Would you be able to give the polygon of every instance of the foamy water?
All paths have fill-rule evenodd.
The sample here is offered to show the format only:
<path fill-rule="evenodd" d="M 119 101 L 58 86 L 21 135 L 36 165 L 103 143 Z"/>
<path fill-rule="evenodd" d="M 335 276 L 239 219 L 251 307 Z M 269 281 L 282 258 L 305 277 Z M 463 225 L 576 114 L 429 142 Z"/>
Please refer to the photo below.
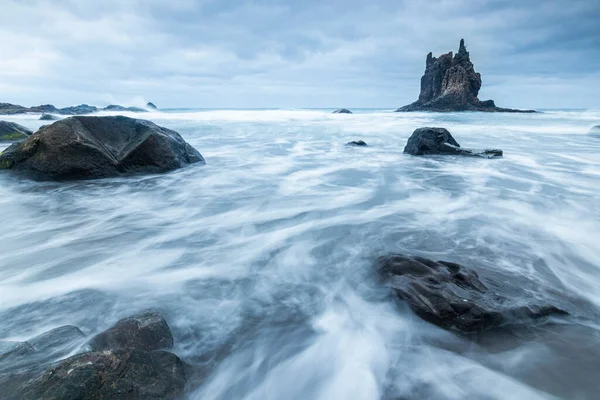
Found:
<path fill-rule="evenodd" d="M 206 158 L 207 166 L 195 165 L 169 174 L 78 182 L 30 182 L 0 172 L 0 339 L 21 340 L 63 324 L 75 324 L 88 334 L 98 332 L 123 317 L 150 307 L 163 311 L 173 331 L 178 355 L 204 371 L 204 381 L 189 397 L 193 399 L 596 399 L 600 389 L 600 327 L 596 324 L 600 302 L 600 136 L 589 133 L 592 126 L 600 124 L 600 112 L 549 112 L 541 114 L 405 114 L 365 111 L 352 115 L 334 115 L 322 110 L 215 110 L 211 111 L 148 113 L 142 117 L 176 130 Z M 567 322 L 491 333 L 472 341 L 420 321 L 404 304 L 396 304 L 375 278 L 372 261 L 390 251 L 458 262 L 526 291 L 527 297 L 559 302 L 574 315 Z M 413 129 L 424 126 L 446 126 L 463 147 L 504 149 L 505 158 L 492 160 L 448 157 L 411 157 L 401 152 Z M 34 116 L 2 117 L 34 129 L 45 123 Z M 344 147 L 346 141 L 364 139 L 368 148 Z"/>

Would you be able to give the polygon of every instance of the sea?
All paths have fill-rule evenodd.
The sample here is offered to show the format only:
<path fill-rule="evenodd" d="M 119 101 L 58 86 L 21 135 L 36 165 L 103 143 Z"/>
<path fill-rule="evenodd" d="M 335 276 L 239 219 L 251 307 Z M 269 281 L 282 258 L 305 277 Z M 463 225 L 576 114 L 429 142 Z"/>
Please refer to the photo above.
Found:
<path fill-rule="evenodd" d="M 548 110 L 534 114 L 478 113 L 395 113 L 390 110 L 355 109 L 353 115 L 331 114 L 332 109 L 274 109 L 244 110 L 176 109 L 131 115 L 177 131 L 206 158 L 206 165 L 195 164 L 169 173 L 93 180 L 56 182 L 27 180 L 0 170 L 0 340 L 23 340 L 62 325 L 76 325 L 89 336 L 107 328 L 119 319 L 147 309 L 161 310 L 173 331 L 176 354 L 203 373 L 196 386 L 187 394 L 190 399 L 395 399 L 597 399 L 600 395 L 600 135 L 591 128 L 600 124 L 600 111 Z M 569 318 L 505 327 L 468 338 L 424 322 L 376 278 L 375 259 L 391 252 L 456 262 L 517 289 L 523 298 L 568 304 Z M 464 148 L 502 148 L 504 158 L 487 159 L 446 156 L 417 157 L 403 154 L 404 145 L 416 127 L 446 127 Z M 44 123 L 38 115 L 2 116 L 36 131 Z M 351 140 L 364 140 L 369 147 L 346 147 Z"/>

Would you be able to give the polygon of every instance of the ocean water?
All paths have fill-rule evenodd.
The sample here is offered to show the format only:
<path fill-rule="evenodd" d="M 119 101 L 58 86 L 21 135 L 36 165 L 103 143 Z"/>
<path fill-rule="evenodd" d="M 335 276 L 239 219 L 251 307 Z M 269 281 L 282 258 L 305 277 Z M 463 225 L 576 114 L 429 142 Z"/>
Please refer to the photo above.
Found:
<path fill-rule="evenodd" d="M 0 172 L 0 339 L 22 340 L 60 325 L 74 324 L 90 335 L 106 328 L 120 318 L 151 307 L 163 312 L 174 333 L 176 354 L 203 371 L 202 383 L 188 395 L 192 399 L 596 399 L 600 391 L 600 319 L 600 134 L 589 133 L 592 126 L 600 124 L 600 112 L 552 111 L 538 114 L 432 113 L 394 113 L 383 110 L 359 110 L 353 115 L 333 115 L 327 110 L 173 110 L 142 115 L 158 124 L 176 130 L 205 156 L 208 165 L 196 165 L 166 174 L 62 183 L 26 181 Z M 474 338 L 463 338 L 422 321 L 377 281 L 372 265 L 376 256 L 396 252 L 458 262 L 523 291 L 525 297 L 559 303 L 573 314 L 566 320 L 500 329 Z M 503 159 L 406 156 L 401 152 L 413 129 L 424 126 L 446 126 L 463 147 L 504 149 Z M 45 122 L 34 116 L 5 117 L 35 130 Z M 346 141 L 364 139 L 369 148 L 344 147 Z"/>

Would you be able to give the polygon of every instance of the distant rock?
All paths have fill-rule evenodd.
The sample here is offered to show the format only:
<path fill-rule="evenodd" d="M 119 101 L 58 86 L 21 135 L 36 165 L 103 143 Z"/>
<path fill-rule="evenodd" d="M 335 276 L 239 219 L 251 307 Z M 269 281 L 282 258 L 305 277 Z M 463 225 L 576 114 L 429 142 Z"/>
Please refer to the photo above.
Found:
<path fill-rule="evenodd" d="M 482 82 L 481 75 L 475 71 L 464 43 L 464 39 L 461 39 L 458 52 L 455 56 L 452 52 L 442 55 L 438 58 L 432 56 L 431 52 L 427 55 L 425 72 L 421 80 L 421 88 L 419 99 L 413 103 L 395 110 L 399 112 L 420 111 L 432 111 L 441 112 L 464 111 L 505 112 L 536 112 L 532 110 L 517 110 L 496 107 L 492 100 L 480 101 L 478 95 Z"/>
<path fill-rule="evenodd" d="M 26 139 L 34 132 L 23 126 L 13 122 L 3 121 L 0 120 L 0 142 L 11 142 Z"/>
<path fill-rule="evenodd" d="M 438 128 L 426 127 L 415 130 L 409 139 L 404 149 L 404 153 L 415 155 L 431 155 L 438 154 L 451 155 L 474 156 L 489 158 L 502 157 L 503 153 L 502 150 L 497 149 L 475 150 L 462 148 L 459 144 L 445 128 Z"/>
<path fill-rule="evenodd" d="M 506 288 L 511 283 L 502 281 L 490 282 L 491 289 L 481 280 L 476 272 L 459 264 L 443 261 L 434 261 L 420 257 L 410 257 L 398 254 L 394 254 L 378 259 L 377 268 L 386 282 L 398 298 L 406 301 L 410 307 L 419 317 L 443 328 L 467 334 L 477 333 L 509 323 L 529 323 L 552 315 L 563 316 L 568 313 L 555 306 L 529 298 L 523 292 L 520 296 L 514 292 L 519 290 L 518 286 Z M 504 296 L 503 291 L 512 294 Z"/>
<path fill-rule="evenodd" d="M 344 108 L 333 111 L 332 113 L 337 114 L 351 114 L 353 113 L 349 110 Z"/>
<path fill-rule="evenodd" d="M 164 172 L 182 167 L 192 163 L 205 163 L 202 155 L 185 141 L 177 132 L 161 127 L 149 121 L 119 116 L 92 117 L 88 116 L 75 116 L 58 121 L 41 129 L 23 142 L 13 144 L 0 155 L 0 169 L 8 169 L 37 178 L 50 179 L 78 179 L 108 177 L 130 172 Z"/>
<path fill-rule="evenodd" d="M 147 112 L 148 110 L 142 108 L 134 107 L 125 107 L 118 105 L 109 105 L 102 110 L 107 111 L 128 112 Z"/>
<path fill-rule="evenodd" d="M 346 146 L 367 146 L 367 143 L 362 140 L 357 140 L 359 141 L 351 141 L 346 144 Z"/>
<path fill-rule="evenodd" d="M 600 133 L 600 125 L 599 125 L 592 127 L 591 131 L 593 132 Z"/>
<path fill-rule="evenodd" d="M 119 349 L 134 348 L 149 351 L 173 347 L 173 338 L 170 329 L 162 315 L 155 311 L 147 311 L 118 321 L 114 326 L 91 339 L 88 344 L 93 351 L 99 351 L 109 349 Z"/>
<path fill-rule="evenodd" d="M 63 108 L 59 110 L 60 114 L 69 115 L 81 115 L 94 113 L 98 111 L 98 107 L 92 106 L 86 104 L 82 104 L 80 105 Z"/>
<path fill-rule="evenodd" d="M 49 121 L 54 120 L 59 120 L 60 118 L 54 115 L 50 114 L 42 114 L 39 120 Z"/>
<path fill-rule="evenodd" d="M 21 114 L 29 112 L 29 108 L 18 105 L 16 105 L 8 103 L 0 103 L 0 115 L 8 115 Z"/>
<path fill-rule="evenodd" d="M 150 102 L 149 101 L 146 105 L 146 108 L 152 110 L 156 110 L 158 109 L 156 105 L 154 103 Z"/>
<path fill-rule="evenodd" d="M 44 105 L 36 106 L 30 108 L 29 111 L 35 113 L 57 113 L 61 112 L 53 105 L 48 104 Z"/>

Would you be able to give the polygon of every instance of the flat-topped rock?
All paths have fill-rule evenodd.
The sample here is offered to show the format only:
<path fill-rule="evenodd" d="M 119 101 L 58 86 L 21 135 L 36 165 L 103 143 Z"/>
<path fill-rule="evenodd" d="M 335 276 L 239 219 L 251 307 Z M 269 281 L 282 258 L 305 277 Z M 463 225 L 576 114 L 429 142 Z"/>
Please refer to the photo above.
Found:
<path fill-rule="evenodd" d="M 346 146 L 352 146 L 363 147 L 368 146 L 367 143 L 362 140 L 357 140 L 359 141 L 351 141 L 346 144 Z"/>
<path fill-rule="evenodd" d="M 423 127 L 415 130 L 409 139 L 404 149 L 404 153 L 418 156 L 423 155 L 450 155 L 473 156 L 487 158 L 494 158 L 503 156 L 502 150 L 496 149 L 490 149 L 478 150 L 462 148 L 458 142 L 453 138 L 449 131 L 444 128 L 428 127 Z"/>
<path fill-rule="evenodd" d="M 22 142 L 13 144 L 0 155 L 0 169 L 7 169 L 42 179 L 77 179 L 106 177 L 135 172 L 148 172 L 153 173 L 170 171 L 194 163 L 203 163 L 204 159 L 200 153 L 186 142 L 177 132 L 161 127 L 149 121 L 119 116 L 94 117 L 88 116 L 77 116 L 63 119 L 43 128 Z"/>
<path fill-rule="evenodd" d="M 426 56 L 426 68 L 421 80 L 421 87 L 419 97 L 417 101 L 396 110 L 398 112 L 421 111 L 432 111 L 441 112 L 464 111 L 505 112 L 536 112 L 532 110 L 519 110 L 496 107 L 493 100 L 479 101 L 478 94 L 482 84 L 482 79 L 480 73 L 476 72 L 467 50 L 463 39 L 461 39 L 458 52 L 454 55 L 450 52 L 437 58 L 433 56 L 431 52 Z"/>
<path fill-rule="evenodd" d="M 13 122 L 4 121 L 0 121 L 0 142 L 12 142 L 20 140 L 27 139 L 33 132 L 27 128 L 23 126 Z"/>

